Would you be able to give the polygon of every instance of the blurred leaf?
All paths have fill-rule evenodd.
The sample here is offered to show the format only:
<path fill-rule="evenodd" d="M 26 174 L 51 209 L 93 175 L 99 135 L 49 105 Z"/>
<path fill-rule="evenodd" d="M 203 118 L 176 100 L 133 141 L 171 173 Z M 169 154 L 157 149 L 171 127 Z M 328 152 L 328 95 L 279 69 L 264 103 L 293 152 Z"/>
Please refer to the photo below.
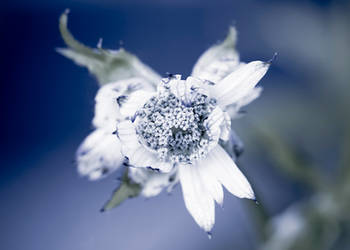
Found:
<path fill-rule="evenodd" d="M 341 159 L 340 166 L 342 170 L 341 172 L 341 176 L 346 179 L 349 180 L 350 176 L 350 125 L 344 129 L 344 131 L 343 142 L 341 156 L 340 160 Z"/>
<path fill-rule="evenodd" d="M 338 195 L 341 199 L 350 197 L 350 143 L 350 123 L 348 118 L 344 118 L 347 119 L 346 125 L 344 129 L 344 134 L 342 138 L 342 143 L 340 159 L 340 164 L 339 179 L 340 181 L 336 183 L 336 191 Z M 348 204 L 344 204 L 349 208 L 350 208 L 350 202 L 346 203 Z"/>
<path fill-rule="evenodd" d="M 101 212 L 103 212 L 111 209 L 119 205 L 127 199 L 135 197 L 139 195 L 141 191 L 141 187 L 138 183 L 133 183 L 129 177 L 128 176 L 128 170 L 126 167 L 126 169 L 123 176 L 122 181 L 119 187 L 114 191 L 110 200 L 105 204 L 101 210 Z"/>
<path fill-rule="evenodd" d="M 258 200 L 254 203 L 248 199 L 245 203 L 252 215 L 252 217 L 255 223 L 255 230 L 258 234 L 259 239 L 257 239 L 261 242 L 266 241 L 268 238 L 268 233 L 265 229 L 270 221 L 271 217 L 265 208 L 263 204 L 260 203 L 259 198 L 256 199 Z M 256 193 L 255 191 L 255 195 L 258 197 Z"/>
<path fill-rule="evenodd" d="M 327 186 L 322 178 L 317 171 L 317 168 L 313 164 L 308 161 L 308 159 L 294 148 L 284 142 L 282 138 L 278 136 L 267 128 L 261 126 L 255 130 L 258 139 L 263 146 L 262 149 L 265 150 L 266 155 L 270 157 L 274 161 L 275 161 L 278 168 L 286 173 L 290 176 L 305 183 L 310 185 L 315 188 L 322 189 Z"/>
<path fill-rule="evenodd" d="M 69 48 L 62 48 L 56 49 L 59 53 L 72 60 L 79 65 L 87 67 L 90 72 L 98 79 L 100 85 L 115 81 L 121 80 L 134 77 L 140 77 L 148 81 L 152 85 L 156 86 L 161 77 L 149 67 L 141 62 L 137 57 L 126 51 L 122 48 L 116 51 L 113 51 L 102 49 L 100 43 L 96 49 L 88 47 L 76 40 L 67 28 L 68 16 L 69 11 L 65 11 L 61 16 L 59 22 L 59 28 L 63 39 L 68 47 Z"/>

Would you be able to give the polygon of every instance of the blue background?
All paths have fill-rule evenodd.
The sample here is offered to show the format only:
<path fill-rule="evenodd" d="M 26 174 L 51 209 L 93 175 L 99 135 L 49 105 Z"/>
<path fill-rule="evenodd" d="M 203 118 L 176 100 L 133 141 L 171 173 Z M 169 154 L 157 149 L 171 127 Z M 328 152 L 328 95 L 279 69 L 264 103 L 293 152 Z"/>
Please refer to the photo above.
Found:
<path fill-rule="evenodd" d="M 248 108 L 248 116 L 257 115 L 255 120 L 264 119 L 259 108 L 274 101 L 275 89 L 284 90 L 286 94 L 300 88 L 304 92 L 312 92 L 312 88 L 303 83 L 317 80 L 317 69 L 304 67 L 309 63 L 292 57 L 288 46 L 283 46 L 285 41 L 302 44 L 316 50 L 316 57 L 309 60 L 317 60 L 317 48 L 313 48 L 314 20 L 338 3 L 331 1 L 194 1 L 176 0 L 170 1 L 104 0 L 34 1 L 6 0 L 0 4 L 1 92 L 0 104 L 1 110 L 0 215 L 0 248 L 8 250 L 27 249 L 43 250 L 144 249 L 256 249 L 258 238 L 255 225 L 250 213 L 251 205 L 250 201 L 240 200 L 226 193 L 224 209 L 217 208 L 212 240 L 197 226 L 185 208 L 179 186 L 171 196 L 164 194 L 149 200 L 141 198 L 131 199 L 118 208 L 107 213 L 99 213 L 100 209 L 118 183 L 115 175 L 98 182 L 91 182 L 78 176 L 73 162 L 75 151 L 79 144 L 92 129 L 91 122 L 93 115 L 94 97 L 98 87 L 96 81 L 88 72 L 55 52 L 55 48 L 65 46 L 58 31 L 58 17 L 66 8 L 70 8 L 69 28 L 78 40 L 93 47 L 102 36 L 104 48 L 118 48 L 121 41 L 124 47 L 164 76 L 167 72 L 188 75 L 200 54 L 213 44 L 225 37 L 229 25 L 235 24 L 239 33 L 238 48 L 242 61 L 267 60 L 277 51 L 280 56 L 261 83 L 265 90 L 261 98 Z M 252 183 L 268 213 L 274 215 L 281 211 L 291 203 L 308 195 L 308 190 L 270 167 L 250 149 L 247 132 L 240 128 L 242 138 L 246 143 L 246 151 L 241 160 L 243 170 Z M 299 19 L 300 11 L 314 13 L 304 23 Z M 291 28 L 291 38 L 286 37 Z M 290 22 L 284 22 L 286 15 Z M 321 32 L 320 37 L 327 36 Z"/>

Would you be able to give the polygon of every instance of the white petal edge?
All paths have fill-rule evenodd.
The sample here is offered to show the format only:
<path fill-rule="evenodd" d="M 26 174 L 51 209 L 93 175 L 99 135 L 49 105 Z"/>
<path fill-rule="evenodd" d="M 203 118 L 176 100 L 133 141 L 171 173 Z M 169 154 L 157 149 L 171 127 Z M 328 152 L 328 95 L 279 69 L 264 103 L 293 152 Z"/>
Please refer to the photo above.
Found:
<path fill-rule="evenodd" d="M 176 173 L 172 171 L 168 173 L 158 173 L 154 171 L 142 168 L 132 168 L 132 166 L 129 170 L 129 177 L 135 182 L 141 185 L 142 189 L 141 194 L 145 197 L 149 198 L 157 195 L 165 188 L 171 185 L 173 185 L 175 180 L 171 181 L 170 182 L 170 178 Z"/>
<path fill-rule="evenodd" d="M 185 80 L 181 80 L 181 75 L 176 75 L 171 78 L 169 78 L 168 86 L 169 86 L 172 93 L 180 100 L 185 104 L 189 104 L 191 100 L 192 94 L 191 96 L 192 88 L 192 87 L 196 87 L 199 84 L 200 80 L 189 77 Z"/>
<path fill-rule="evenodd" d="M 237 104 L 238 108 L 239 109 L 244 106 L 249 104 L 249 103 L 253 101 L 260 96 L 261 93 L 263 89 L 262 87 L 256 87 L 250 90 L 246 95 L 242 96 L 242 98 L 238 100 Z"/>
<path fill-rule="evenodd" d="M 185 205 L 187 209 L 198 225 L 202 228 L 207 232 L 210 232 L 215 222 L 215 204 L 213 199 L 210 193 L 206 189 L 195 165 L 180 165 L 179 168 L 179 177 L 182 188 Z"/>
<path fill-rule="evenodd" d="M 234 119 L 238 118 L 243 115 L 239 113 L 239 111 L 242 107 L 247 105 L 259 97 L 263 89 L 262 87 L 255 87 L 245 96 L 244 96 L 233 105 L 231 105 L 227 107 L 226 108 L 227 114 L 228 112 L 230 116 L 233 120 Z"/>
<path fill-rule="evenodd" d="M 210 135 L 210 136 L 212 139 L 210 143 L 210 147 L 212 147 L 216 145 L 220 137 L 221 133 L 221 128 L 224 121 L 225 117 L 224 113 L 220 107 L 216 107 L 210 114 L 206 120 L 203 122 L 204 126 L 208 128 L 208 132 Z"/>
<path fill-rule="evenodd" d="M 122 163 L 124 158 L 121 153 L 121 145 L 119 139 L 114 135 L 110 133 L 106 133 L 104 130 L 98 129 L 87 136 L 78 149 L 76 155 L 76 159 L 78 166 L 78 170 L 79 174 L 83 176 L 87 176 L 91 180 L 97 180 L 111 173 L 120 167 Z"/>
<path fill-rule="evenodd" d="M 122 118 L 122 117 L 119 111 L 119 107 L 117 103 L 117 98 L 123 95 L 123 90 L 120 82 L 115 82 L 117 83 L 113 83 L 105 85 L 99 89 L 95 98 L 95 114 L 92 123 L 97 128 L 102 128 L 107 131 L 114 132 L 117 120 Z"/>
<path fill-rule="evenodd" d="M 117 124 L 117 134 L 121 142 L 122 148 L 122 154 L 128 158 L 130 164 L 135 167 L 148 168 L 156 170 L 162 172 L 167 173 L 171 171 L 173 167 L 170 163 L 159 161 L 154 153 L 151 152 L 147 149 L 139 142 L 134 125 L 130 120 L 126 120 Z"/>
<path fill-rule="evenodd" d="M 210 168 L 210 164 L 215 164 L 215 162 L 211 162 L 206 159 L 203 159 L 203 160 L 196 163 L 200 177 L 207 190 L 211 195 L 214 200 L 221 206 L 223 205 L 223 201 L 224 195 L 222 185 L 212 173 Z"/>
<path fill-rule="evenodd" d="M 135 114 L 137 110 L 141 108 L 144 104 L 146 102 L 153 96 L 156 94 L 153 92 L 146 91 L 142 90 L 138 90 L 129 95 L 126 100 L 121 106 L 120 104 L 120 112 L 124 117 L 128 117 L 130 118 L 134 117 Z"/>
<path fill-rule="evenodd" d="M 209 128 L 219 128 L 221 124 L 224 120 L 225 119 L 224 114 L 224 112 L 218 107 L 216 107 L 210 114 L 208 117 L 205 121 L 205 126 L 207 126 Z"/>
<path fill-rule="evenodd" d="M 206 159 L 208 163 L 209 168 L 211 172 L 229 192 L 238 197 L 241 198 L 255 199 L 255 196 L 250 184 L 246 178 L 225 150 L 218 144 L 215 148 L 210 151 Z"/>
<path fill-rule="evenodd" d="M 259 61 L 254 61 L 247 64 L 242 64 L 232 73 L 226 77 L 216 85 L 214 86 L 213 91 L 213 96 L 217 99 L 218 103 L 221 107 L 237 103 L 242 97 L 247 96 L 250 91 L 255 87 L 260 80 L 266 73 L 270 65 L 270 63 Z"/>
<path fill-rule="evenodd" d="M 118 102 L 119 98 L 122 99 L 127 97 L 131 93 L 137 90 L 145 89 L 149 89 L 148 84 L 145 80 L 138 78 L 132 78 L 123 80 L 106 84 L 99 89 L 96 95 L 95 100 L 95 115 L 92 122 L 95 127 L 104 129 L 104 130 L 112 132 L 115 131 L 115 127 L 117 122 L 124 118 L 120 111 Z"/>
<path fill-rule="evenodd" d="M 230 136 L 231 128 L 231 119 L 230 115 L 226 112 L 224 112 L 224 120 L 221 125 L 220 127 L 221 131 L 220 138 L 221 139 L 224 141 L 228 141 Z"/>

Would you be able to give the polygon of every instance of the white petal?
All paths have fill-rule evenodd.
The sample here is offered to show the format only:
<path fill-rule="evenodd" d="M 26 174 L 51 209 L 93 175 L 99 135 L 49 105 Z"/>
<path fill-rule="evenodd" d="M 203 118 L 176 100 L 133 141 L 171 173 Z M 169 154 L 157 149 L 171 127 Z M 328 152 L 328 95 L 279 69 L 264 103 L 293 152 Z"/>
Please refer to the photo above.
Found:
<path fill-rule="evenodd" d="M 129 177 L 135 182 L 141 185 L 142 186 L 142 190 L 141 194 L 146 197 L 152 197 L 158 195 L 164 188 L 174 184 L 175 180 L 174 175 L 176 175 L 177 174 L 173 171 L 169 173 L 160 173 L 146 169 L 142 168 L 129 168 Z"/>
<path fill-rule="evenodd" d="M 239 62 L 239 56 L 235 48 L 236 42 L 236 29 L 231 26 L 227 38 L 223 42 L 208 49 L 198 60 L 194 67 L 192 72 L 192 76 L 211 81 L 212 82 L 217 83 L 225 77 L 230 73 L 234 71 L 237 66 Z"/>
<path fill-rule="evenodd" d="M 144 168 L 148 168 L 156 172 L 159 171 L 163 173 L 167 173 L 171 171 L 173 167 L 170 162 L 163 162 L 157 159 L 156 155 L 148 150 L 143 146 L 142 145 L 135 150 L 131 150 L 127 151 L 125 155 L 129 158 L 129 162 L 132 166 Z M 125 153 L 124 149 L 122 152 Z"/>
<path fill-rule="evenodd" d="M 190 102 L 191 92 L 191 80 L 187 81 L 188 80 L 181 80 L 181 75 L 176 75 L 175 77 L 171 78 L 170 79 L 169 84 L 168 82 L 171 91 L 177 98 L 186 104 L 187 104 Z"/>
<path fill-rule="evenodd" d="M 212 149 L 209 153 L 206 160 L 212 164 L 207 163 L 211 171 L 216 177 L 225 187 L 229 192 L 238 197 L 241 198 L 255 199 L 254 193 L 249 183 L 245 177 L 242 173 L 238 168 L 234 162 L 222 147 L 219 145 Z"/>
<path fill-rule="evenodd" d="M 118 119 L 121 119 L 122 117 L 119 111 L 119 107 L 117 103 L 117 98 L 123 95 L 122 90 L 119 86 L 121 82 L 116 82 L 118 83 L 108 84 L 100 88 L 95 98 L 95 115 L 92 122 L 95 127 L 105 129 L 106 131 L 113 132 L 115 129 L 116 124 Z"/>
<path fill-rule="evenodd" d="M 186 104 L 190 103 L 196 96 L 199 93 L 209 96 L 212 86 L 209 85 L 208 82 L 198 78 L 190 76 L 185 80 L 181 80 L 181 75 L 174 75 L 174 76 L 162 79 L 162 83 L 158 87 L 158 94 L 162 95 L 162 93 L 168 89 L 179 99 Z"/>
<path fill-rule="evenodd" d="M 124 158 L 121 153 L 120 141 L 115 135 L 107 133 L 103 130 L 97 129 L 88 136 L 83 142 L 80 146 L 77 152 L 76 157 L 78 168 L 79 173 L 84 176 L 88 176 L 92 180 L 100 179 L 101 177 L 105 176 L 110 173 L 119 168 L 122 163 Z"/>
<path fill-rule="evenodd" d="M 145 80 L 138 78 L 131 78 L 107 84 L 100 88 L 95 98 L 96 105 L 95 106 L 95 115 L 93 119 L 93 125 L 98 128 L 102 128 L 107 131 L 113 132 L 115 129 L 116 123 L 123 118 L 122 114 L 120 113 L 118 101 L 121 103 L 124 101 L 129 94 L 137 90 L 149 88 L 149 83 L 146 83 Z"/>
<path fill-rule="evenodd" d="M 146 151 L 146 149 L 139 143 L 135 128 L 133 124 L 130 120 L 126 120 L 121 122 L 117 126 L 117 134 L 121 142 L 122 146 L 122 154 L 128 157 L 130 164 L 136 167 L 146 167 L 150 166 L 153 161 L 153 157 L 149 156 L 150 152 Z"/>
<path fill-rule="evenodd" d="M 231 128 L 231 120 L 230 115 L 226 112 L 224 112 L 224 120 L 221 125 L 220 127 L 221 131 L 220 138 L 221 139 L 224 141 L 227 141 L 229 139 Z"/>
<path fill-rule="evenodd" d="M 127 97 L 125 102 L 120 106 L 120 113 L 125 117 L 133 117 L 138 109 L 140 109 L 144 104 L 146 102 L 152 97 L 155 93 L 147 91 L 139 90 L 131 94 Z"/>
<path fill-rule="evenodd" d="M 208 128 L 208 133 L 212 139 L 210 143 L 212 145 L 216 145 L 221 133 L 221 126 L 225 118 L 224 117 L 224 112 L 218 107 L 216 107 L 210 114 L 206 120 L 203 122 L 204 126 Z"/>
<path fill-rule="evenodd" d="M 142 191 L 142 195 L 146 197 L 152 197 L 158 195 L 169 183 L 169 176 L 168 174 L 160 173 L 153 173 L 148 179 L 146 183 L 144 185 Z"/>
<path fill-rule="evenodd" d="M 138 140 L 138 139 L 135 128 L 131 121 L 130 120 L 126 120 L 117 124 L 117 135 L 119 138 L 122 144 L 122 151 L 126 150 L 130 150 L 132 149 L 134 150 L 140 147 L 141 146 Z"/>
<path fill-rule="evenodd" d="M 238 100 L 237 105 L 239 110 L 242 106 L 248 105 L 251 102 L 255 100 L 255 99 L 259 97 L 262 91 L 262 87 L 256 87 L 252 89 L 246 94 L 247 95 L 242 96 L 242 98 Z"/>
<path fill-rule="evenodd" d="M 141 146 L 135 150 L 131 151 L 127 151 L 129 152 L 125 155 L 129 158 L 129 163 L 134 166 L 137 167 L 143 167 L 147 168 L 147 167 L 151 168 L 154 163 L 156 159 L 154 155 L 143 147 L 144 146 Z M 123 153 L 125 152 L 124 150 Z"/>
<path fill-rule="evenodd" d="M 196 167 L 192 165 L 183 165 L 179 167 L 179 178 L 181 183 L 185 204 L 187 209 L 194 219 L 198 225 L 202 228 L 207 232 L 210 232 L 215 222 L 215 206 L 214 201 L 210 193 L 206 189 L 203 183 Z"/>
<path fill-rule="evenodd" d="M 207 126 L 209 128 L 214 128 L 212 127 L 219 128 L 221 124 L 224 120 L 225 119 L 224 114 L 224 112 L 218 107 L 216 107 L 210 114 L 206 120 L 205 121 L 205 126 Z"/>
<path fill-rule="evenodd" d="M 237 118 L 241 115 L 239 112 L 240 108 L 244 106 L 255 100 L 255 99 L 259 97 L 262 90 L 262 87 L 255 87 L 244 96 L 239 99 L 234 105 L 229 105 L 231 106 L 226 107 L 226 111 L 230 114 L 230 116 L 232 119 Z"/>
<path fill-rule="evenodd" d="M 174 78 L 170 80 L 169 85 L 171 90 L 174 95 L 180 99 L 180 100 L 184 98 L 186 90 L 185 80 L 183 80 Z"/>
<path fill-rule="evenodd" d="M 151 168 L 166 173 L 170 171 L 174 167 L 169 163 L 158 160 L 155 153 L 151 152 L 147 149 L 139 142 L 134 125 L 129 119 L 125 121 L 121 122 L 117 125 L 117 134 L 120 139 L 122 146 L 122 154 L 129 159 L 129 164 L 136 167 Z"/>
<path fill-rule="evenodd" d="M 212 173 L 210 166 L 211 164 L 215 164 L 215 162 L 208 161 L 207 159 L 203 159 L 203 160 L 199 162 L 196 164 L 201 178 L 207 190 L 211 195 L 214 200 L 220 205 L 222 206 L 223 202 L 223 195 L 224 197 L 222 185 Z"/>
<path fill-rule="evenodd" d="M 237 103 L 243 97 L 247 96 L 249 93 L 256 85 L 259 81 L 266 73 L 270 65 L 270 63 L 259 61 L 255 61 L 247 64 L 242 64 L 232 73 L 223 79 L 219 84 L 215 85 L 214 91 L 213 95 L 217 100 L 220 106 L 223 107 L 228 105 Z"/>
<path fill-rule="evenodd" d="M 229 135 L 229 140 L 220 143 L 220 144 L 230 156 L 233 160 L 234 162 L 238 156 L 239 157 L 243 152 L 244 150 L 244 144 L 233 129 L 231 129 Z"/>
<path fill-rule="evenodd" d="M 155 155 L 153 155 L 154 159 L 154 161 L 151 166 L 153 168 L 162 172 L 163 173 L 169 173 L 171 170 L 172 172 L 173 166 L 170 162 L 166 162 L 158 160 Z"/>

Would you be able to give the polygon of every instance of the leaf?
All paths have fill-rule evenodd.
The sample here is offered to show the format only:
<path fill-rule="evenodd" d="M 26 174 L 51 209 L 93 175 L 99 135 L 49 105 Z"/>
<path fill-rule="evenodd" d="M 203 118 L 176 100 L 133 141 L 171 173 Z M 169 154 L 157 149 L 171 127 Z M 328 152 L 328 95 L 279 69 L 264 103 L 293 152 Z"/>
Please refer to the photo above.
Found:
<path fill-rule="evenodd" d="M 131 180 L 128 176 L 128 169 L 126 169 L 123 176 L 122 181 L 120 185 L 113 193 L 110 200 L 106 202 L 106 203 L 101 210 L 101 212 L 103 212 L 111 209 L 119 205 L 127 199 L 135 197 L 139 195 L 142 189 L 140 185 L 131 181 Z"/>
<path fill-rule="evenodd" d="M 317 170 L 318 168 L 310 161 L 309 156 L 304 153 L 305 152 L 298 151 L 296 147 L 293 147 L 286 142 L 278 135 L 274 132 L 270 130 L 268 126 L 260 124 L 259 128 L 255 128 L 255 134 L 262 146 L 262 148 L 267 156 L 276 163 L 280 170 L 281 170 L 290 176 L 309 185 L 314 188 L 320 190 L 324 188 L 326 182 L 321 174 Z"/>
<path fill-rule="evenodd" d="M 340 194 L 341 193 L 347 197 L 350 195 L 350 181 L 349 183 L 350 175 L 350 122 L 349 118 L 343 118 L 346 119 L 345 124 L 344 130 L 342 138 L 341 147 L 339 168 L 338 179 L 339 179 L 338 183 L 336 183 L 338 189 Z"/>
<path fill-rule="evenodd" d="M 63 39 L 68 47 L 69 48 L 58 48 L 57 52 L 68 58 L 73 60 L 76 63 L 81 66 L 87 67 L 90 72 L 96 77 L 100 85 L 116 81 L 134 77 L 140 77 L 148 81 L 151 85 L 156 86 L 161 78 L 158 74 L 149 67 L 140 61 L 137 57 L 121 48 L 116 51 L 102 49 L 100 42 L 97 48 L 91 48 L 83 44 L 76 40 L 67 28 L 68 16 L 68 9 L 61 16 L 59 20 L 59 28 Z"/>
<path fill-rule="evenodd" d="M 239 55 L 236 49 L 237 32 L 235 28 L 231 26 L 229 29 L 228 35 L 224 41 L 218 44 L 211 47 L 201 55 L 194 67 L 192 72 L 192 76 L 197 77 L 211 81 L 216 83 L 222 79 L 230 73 L 238 66 L 239 62 Z"/>

